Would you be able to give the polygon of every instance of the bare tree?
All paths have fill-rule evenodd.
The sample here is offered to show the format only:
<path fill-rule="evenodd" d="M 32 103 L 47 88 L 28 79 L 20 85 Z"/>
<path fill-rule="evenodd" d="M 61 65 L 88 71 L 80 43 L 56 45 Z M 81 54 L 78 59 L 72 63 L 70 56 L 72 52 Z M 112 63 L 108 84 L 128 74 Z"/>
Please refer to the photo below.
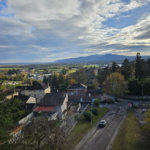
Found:
<path fill-rule="evenodd" d="M 73 136 L 69 133 L 65 132 L 64 128 L 56 127 L 56 121 L 52 120 L 50 121 L 49 122 L 47 118 L 40 117 L 33 120 L 27 125 L 22 129 L 22 133 L 18 138 L 15 143 L 12 147 L 13 150 L 53 150 L 69 150 L 73 149 L 74 145 L 74 141 Z"/>

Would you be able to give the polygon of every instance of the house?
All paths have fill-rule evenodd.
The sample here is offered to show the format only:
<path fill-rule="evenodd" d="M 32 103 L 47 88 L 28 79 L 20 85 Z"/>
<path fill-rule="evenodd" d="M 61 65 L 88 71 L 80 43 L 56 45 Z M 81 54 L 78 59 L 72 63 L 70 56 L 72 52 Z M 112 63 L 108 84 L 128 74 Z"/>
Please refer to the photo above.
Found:
<path fill-rule="evenodd" d="M 67 94 L 63 94 L 60 92 L 52 92 L 54 93 L 49 93 L 45 94 L 45 95 L 42 100 L 39 104 L 34 110 L 34 112 L 35 114 L 41 112 L 49 116 L 51 116 L 53 114 L 58 113 L 58 118 L 60 119 L 64 119 L 65 115 L 66 117 L 67 109 L 68 96 Z"/>
<path fill-rule="evenodd" d="M 79 83 L 78 84 L 74 84 L 70 85 L 67 89 L 68 99 L 69 102 L 74 103 L 80 103 L 78 102 L 85 103 L 93 103 L 91 102 L 95 99 L 97 99 L 101 100 L 102 92 L 102 90 L 100 89 L 92 89 L 88 90 L 86 85 Z"/>
<path fill-rule="evenodd" d="M 22 104 L 21 102 L 21 106 L 22 110 L 27 111 L 25 112 L 31 113 L 33 108 L 35 107 L 37 103 L 37 99 L 36 98 L 31 96 L 20 95 L 18 96 L 13 97 L 20 100 L 21 100 Z"/>
<path fill-rule="evenodd" d="M 6 95 L 6 99 L 11 99 L 15 97 L 13 96 L 19 95 L 19 91 L 18 90 L 10 89 L 8 90 L 2 91 L 0 94 L 2 94 Z"/>
<path fill-rule="evenodd" d="M 17 86 L 16 89 L 20 89 L 20 94 L 22 95 L 35 97 L 37 99 L 37 103 L 39 103 L 46 93 L 50 93 L 51 91 L 51 89 L 48 82 L 47 84 L 44 83 L 37 83 L 33 85 L 31 83 L 31 86 Z"/>

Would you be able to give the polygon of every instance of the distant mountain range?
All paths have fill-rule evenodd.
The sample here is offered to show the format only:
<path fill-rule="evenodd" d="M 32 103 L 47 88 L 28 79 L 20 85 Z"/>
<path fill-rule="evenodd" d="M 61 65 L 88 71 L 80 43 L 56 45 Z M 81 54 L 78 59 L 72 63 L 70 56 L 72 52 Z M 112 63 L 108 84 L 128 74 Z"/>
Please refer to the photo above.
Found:
<path fill-rule="evenodd" d="M 108 62 L 106 63 L 110 62 L 115 61 L 118 63 L 122 63 L 124 60 L 125 59 L 127 58 L 129 61 L 134 61 L 136 56 L 126 56 L 122 55 L 110 54 L 107 54 L 103 55 L 94 55 L 83 57 L 74 58 L 66 59 L 58 60 L 53 63 L 77 63 L 81 62 L 79 63 L 95 62 L 106 62 L 104 63 Z M 150 58 L 150 56 L 142 56 L 142 59 L 145 59 Z"/>

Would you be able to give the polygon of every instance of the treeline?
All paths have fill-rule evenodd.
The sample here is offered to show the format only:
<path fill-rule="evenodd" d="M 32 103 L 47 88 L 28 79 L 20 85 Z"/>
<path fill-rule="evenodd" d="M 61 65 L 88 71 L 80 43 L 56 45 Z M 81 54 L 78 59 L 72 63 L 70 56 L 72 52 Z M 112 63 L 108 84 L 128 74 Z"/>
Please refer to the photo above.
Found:
<path fill-rule="evenodd" d="M 49 82 L 49 83 L 51 87 L 52 91 L 65 91 L 69 85 L 76 83 L 81 83 L 87 85 L 89 89 L 93 89 L 97 88 L 97 87 L 99 84 L 94 73 L 94 68 L 95 70 L 94 66 L 92 69 L 92 67 L 88 69 L 82 68 L 82 67 L 80 68 L 75 72 L 71 74 L 67 74 L 66 76 L 66 69 L 62 69 L 62 73 L 58 74 L 60 73 L 55 73 L 55 74 L 48 77 L 44 77 L 43 82 L 45 83 Z"/>
<path fill-rule="evenodd" d="M 143 95 L 150 95 L 150 58 L 146 60 L 142 59 L 139 52 L 138 54 L 137 52 L 136 58 L 134 62 L 129 62 L 126 58 L 122 64 L 121 68 L 117 66 L 118 65 L 114 62 L 113 61 L 112 68 L 112 72 L 119 72 L 123 75 L 125 79 L 128 83 L 128 86 L 129 94 L 134 95 L 138 95 L 136 96 Z"/>

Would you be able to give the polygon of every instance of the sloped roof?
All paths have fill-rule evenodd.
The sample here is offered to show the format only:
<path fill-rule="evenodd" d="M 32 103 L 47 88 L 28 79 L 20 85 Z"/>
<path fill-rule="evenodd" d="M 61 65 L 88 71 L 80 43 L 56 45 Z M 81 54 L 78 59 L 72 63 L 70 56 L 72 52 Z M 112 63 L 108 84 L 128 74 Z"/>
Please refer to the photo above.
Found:
<path fill-rule="evenodd" d="M 48 86 L 48 85 L 44 83 L 38 83 L 32 86 L 17 86 L 16 89 L 27 90 L 44 90 L 49 87 Z"/>
<path fill-rule="evenodd" d="M 34 110 L 34 112 L 40 112 L 38 111 L 45 112 L 53 111 L 54 107 L 55 106 L 37 106 Z"/>
<path fill-rule="evenodd" d="M 45 94 L 45 95 L 39 105 L 42 106 L 58 106 L 62 105 L 65 99 L 66 95 L 64 95 L 60 92 L 51 92 L 53 93 L 49 93 Z"/>
<path fill-rule="evenodd" d="M 78 84 L 74 84 L 70 85 L 67 89 L 87 89 L 87 86 L 83 84 L 79 83 Z"/>
<path fill-rule="evenodd" d="M 30 96 L 26 103 L 27 104 L 35 104 L 36 102 L 36 98 Z"/>

